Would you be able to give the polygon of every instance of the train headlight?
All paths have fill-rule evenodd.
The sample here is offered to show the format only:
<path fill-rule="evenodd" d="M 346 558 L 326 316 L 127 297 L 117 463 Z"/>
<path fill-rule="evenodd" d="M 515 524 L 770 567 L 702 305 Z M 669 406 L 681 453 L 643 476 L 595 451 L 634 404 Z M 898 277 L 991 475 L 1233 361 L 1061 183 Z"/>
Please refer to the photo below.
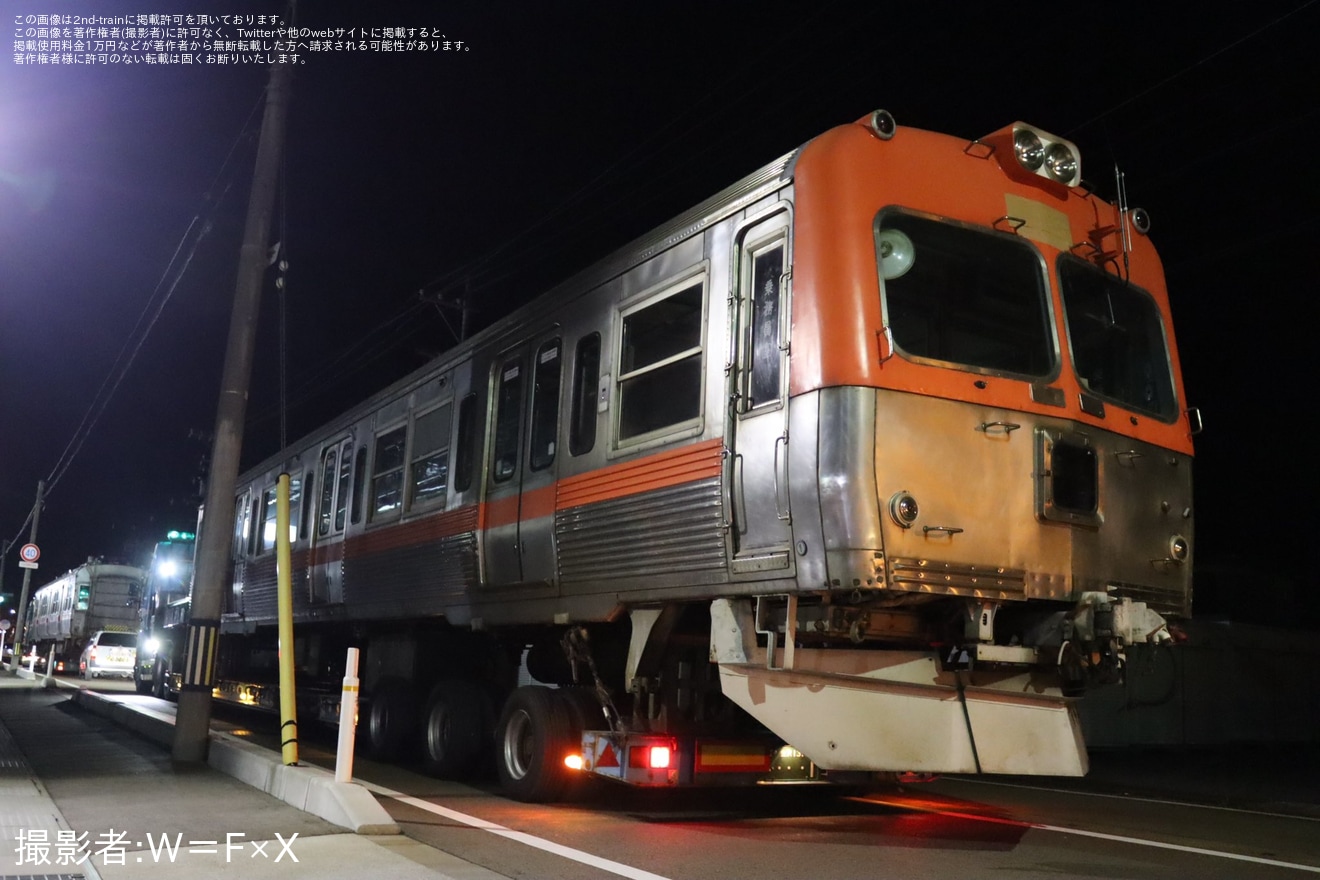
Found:
<path fill-rule="evenodd" d="M 916 498 L 906 491 L 901 491 L 890 497 L 889 510 L 891 517 L 898 526 L 905 529 L 910 528 L 919 516 L 919 506 Z"/>
<path fill-rule="evenodd" d="M 1188 557 L 1190 548 L 1187 540 L 1182 535 L 1174 535 L 1169 542 L 1169 553 L 1171 558 L 1178 562 L 1184 562 Z"/>
<path fill-rule="evenodd" d="M 1062 143 L 1055 143 L 1045 152 L 1044 163 L 1051 177 L 1066 185 L 1071 185 L 1077 176 L 1078 161 L 1075 153 Z"/>
<path fill-rule="evenodd" d="M 1048 181 L 1068 188 L 1080 184 L 1080 152 L 1072 142 L 1021 122 L 1016 122 L 978 140 L 980 144 L 990 147 L 995 155 L 1000 157 L 1000 167 L 1011 177 L 1025 181 Z M 1011 154 L 1012 160 L 1005 158 Z"/>
<path fill-rule="evenodd" d="M 1045 161 L 1046 155 L 1045 147 L 1038 136 L 1032 131 L 1028 129 L 1020 129 L 1014 132 L 1014 149 L 1018 162 L 1024 167 L 1033 172 L 1037 171 Z"/>

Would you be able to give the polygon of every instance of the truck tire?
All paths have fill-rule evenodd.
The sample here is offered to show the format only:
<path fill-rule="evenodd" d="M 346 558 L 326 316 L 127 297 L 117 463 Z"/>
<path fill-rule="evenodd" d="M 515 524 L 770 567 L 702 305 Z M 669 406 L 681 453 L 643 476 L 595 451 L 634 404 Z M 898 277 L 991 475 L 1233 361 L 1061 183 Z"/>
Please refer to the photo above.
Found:
<path fill-rule="evenodd" d="M 443 680 L 434 687 L 429 696 L 422 716 L 421 737 L 423 765 L 428 774 L 444 779 L 457 779 L 470 777 L 478 770 L 491 735 L 492 723 L 489 699 L 475 683 L 459 680 Z"/>
<path fill-rule="evenodd" d="M 169 694 L 166 683 L 166 679 L 170 672 L 168 660 L 158 656 L 154 661 L 150 693 L 158 699 L 169 699 Z"/>
<path fill-rule="evenodd" d="M 395 761 L 405 757 L 415 731 L 416 707 L 411 691 L 402 680 L 395 680 L 382 683 L 371 696 L 365 719 L 365 735 L 362 739 L 369 755 L 376 760 Z"/>
<path fill-rule="evenodd" d="M 563 756 L 575 746 L 571 736 L 571 722 L 567 705 L 552 689 L 536 686 L 524 686 L 513 691 L 508 697 L 496 728 L 497 773 L 503 790 L 513 798 L 527 802 L 543 802 L 556 800 L 564 790 L 572 772 L 563 763 Z"/>

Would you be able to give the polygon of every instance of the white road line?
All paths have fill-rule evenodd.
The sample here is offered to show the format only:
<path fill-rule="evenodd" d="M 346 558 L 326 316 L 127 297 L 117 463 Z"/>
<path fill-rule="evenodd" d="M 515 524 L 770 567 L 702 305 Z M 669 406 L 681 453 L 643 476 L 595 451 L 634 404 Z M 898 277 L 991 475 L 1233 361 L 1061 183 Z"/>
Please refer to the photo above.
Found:
<path fill-rule="evenodd" d="M 670 880 L 662 876 L 588 853 L 472 816 L 380 786 L 359 780 L 358 784 L 375 793 L 472 827 L 487 831 L 502 837 L 614 874 L 634 880 Z"/>
<path fill-rule="evenodd" d="M 953 818 L 1039 830 L 1068 835 L 1078 836 L 1232 860 L 1285 868 L 1316 874 L 1320 874 L 1320 866 L 1308 865 L 1203 848 L 1079 829 L 943 809 L 909 803 L 899 800 L 886 800 L 875 798 L 858 798 L 858 800 L 917 812 L 925 812 Z"/>
<path fill-rule="evenodd" d="M 960 777 L 948 777 L 948 782 L 991 786 L 1096 798 L 1105 798 L 1163 805 L 1168 805 L 1276 818 L 1283 818 L 1307 822 L 1320 822 L 1320 817 L 1309 816 L 1271 811 L 1209 804 L 1203 804 L 1190 801 L 1154 798 L 1146 796 L 1093 792 L 1019 783 L 1012 783 L 994 780 Z"/>

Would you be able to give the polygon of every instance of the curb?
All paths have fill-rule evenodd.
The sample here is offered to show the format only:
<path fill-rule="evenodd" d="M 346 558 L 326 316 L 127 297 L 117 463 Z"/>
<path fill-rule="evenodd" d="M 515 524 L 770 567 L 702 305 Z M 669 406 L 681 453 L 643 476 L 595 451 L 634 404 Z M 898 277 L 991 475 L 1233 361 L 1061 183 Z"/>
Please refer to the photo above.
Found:
<path fill-rule="evenodd" d="M 206 764 L 297 808 L 362 835 L 398 835 L 402 830 L 366 788 L 351 782 L 337 782 L 332 774 L 322 768 L 308 765 L 285 765 L 268 751 L 231 735 L 211 731 Z M 72 698 L 78 705 L 167 749 L 172 748 L 174 736 L 174 717 L 143 706 L 135 706 L 80 688 Z"/>

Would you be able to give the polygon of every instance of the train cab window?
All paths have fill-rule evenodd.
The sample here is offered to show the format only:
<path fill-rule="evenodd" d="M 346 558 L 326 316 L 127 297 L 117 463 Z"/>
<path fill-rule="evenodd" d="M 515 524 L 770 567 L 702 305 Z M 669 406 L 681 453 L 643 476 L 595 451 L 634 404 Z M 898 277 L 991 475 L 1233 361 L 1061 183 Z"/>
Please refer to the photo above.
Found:
<path fill-rule="evenodd" d="M 1065 256 L 1058 263 L 1062 297 L 1074 367 L 1082 388 L 1119 405 L 1169 421 L 1178 416 L 1173 387 L 1171 363 L 1158 307 L 1148 293 L 1078 259 Z"/>
<path fill-rule="evenodd" d="M 406 434 L 406 425 L 376 437 L 372 486 L 372 519 L 399 512 L 402 506 Z"/>
<path fill-rule="evenodd" d="M 886 319 L 898 349 L 907 359 L 933 361 L 958 368 L 1039 378 L 1053 377 L 1057 368 L 1044 263 L 1025 238 L 891 211 L 881 213 L 876 225 L 877 264 L 881 278 Z"/>
<path fill-rule="evenodd" d="M 583 337 L 577 344 L 574 364 L 569 436 L 569 451 L 576 457 L 590 451 L 595 446 L 597 419 L 597 396 L 600 376 L 601 335 L 597 332 Z"/>
<path fill-rule="evenodd" d="M 618 380 L 618 440 L 626 441 L 685 425 L 699 418 L 701 412 L 704 279 L 682 286 L 623 315 Z"/>
<path fill-rule="evenodd" d="M 416 418 L 414 425 L 414 435 L 409 484 L 410 504 L 416 505 L 442 501 L 445 497 L 448 484 L 449 460 L 449 446 L 452 406 L 447 403 Z"/>
<path fill-rule="evenodd" d="M 454 486 L 456 492 L 464 492 L 470 489 L 474 473 L 476 430 L 476 394 L 468 394 L 460 403 L 459 408 L 457 433 L 455 442 L 457 449 L 455 459 Z"/>
<path fill-rule="evenodd" d="M 522 366 L 517 360 L 506 362 L 500 370 L 496 413 L 492 476 L 495 482 L 503 482 L 514 476 L 517 466 L 522 394 Z"/>
<path fill-rule="evenodd" d="M 79 585 L 77 599 L 76 610 L 81 611 L 85 611 L 89 609 L 90 603 L 90 587 L 87 585 Z"/>
<path fill-rule="evenodd" d="M 555 459 L 558 423 L 561 376 L 560 340 L 556 339 L 543 345 L 539 350 L 535 360 L 529 433 L 529 464 L 532 471 L 545 469 L 551 465 Z"/>

